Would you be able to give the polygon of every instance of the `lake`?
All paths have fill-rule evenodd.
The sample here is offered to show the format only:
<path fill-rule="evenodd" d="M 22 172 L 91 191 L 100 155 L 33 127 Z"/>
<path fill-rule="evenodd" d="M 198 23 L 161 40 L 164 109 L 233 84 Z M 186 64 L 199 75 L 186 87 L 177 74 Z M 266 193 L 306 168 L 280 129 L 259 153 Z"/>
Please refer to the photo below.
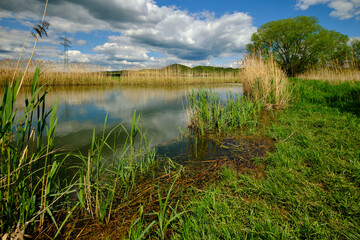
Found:
<path fill-rule="evenodd" d="M 207 140 L 203 141 L 194 140 L 188 137 L 180 137 L 182 132 L 187 132 L 187 113 L 188 109 L 187 102 L 187 95 L 192 91 L 203 89 L 216 93 L 220 99 L 225 100 L 228 92 L 242 94 L 242 84 L 217 84 L 215 85 L 191 86 L 159 86 L 155 87 L 143 86 L 98 86 L 52 87 L 46 98 L 46 105 L 49 109 L 57 100 L 59 103 L 57 112 L 58 120 L 55 135 L 55 146 L 70 151 L 79 151 L 86 153 L 90 146 L 94 128 L 96 136 L 101 136 L 104 128 L 104 122 L 107 115 L 106 133 L 121 123 L 128 130 L 135 110 L 141 117 L 143 130 L 146 131 L 149 147 L 157 147 L 158 156 L 166 156 L 174 158 L 181 162 L 188 157 L 206 159 L 210 156 L 212 151 L 216 148 L 213 143 Z M 125 138 L 125 131 L 117 139 L 116 147 L 120 148 Z M 23 89 L 18 98 L 23 100 L 27 90 Z M 16 104 L 19 109 L 25 104 L 19 100 Z"/>

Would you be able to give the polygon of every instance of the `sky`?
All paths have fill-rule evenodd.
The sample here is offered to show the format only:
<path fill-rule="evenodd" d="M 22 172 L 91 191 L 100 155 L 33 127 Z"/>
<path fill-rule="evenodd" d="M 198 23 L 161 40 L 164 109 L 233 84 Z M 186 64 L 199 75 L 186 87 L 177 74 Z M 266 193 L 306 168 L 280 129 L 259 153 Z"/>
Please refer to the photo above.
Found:
<path fill-rule="evenodd" d="M 100 65 L 110 70 L 153 68 L 163 67 L 174 63 L 178 63 L 193 67 L 199 65 L 206 65 L 228 67 L 237 67 L 239 60 L 243 58 L 246 44 L 250 43 L 251 35 L 262 25 L 271 21 L 304 15 L 318 17 L 320 25 L 329 30 L 334 30 L 353 38 L 360 38 L 360 0 L 217 0 L 49 0 L 45 19 L 51 24 L 48 31 L 48 37 L 40 38 L 36 51 L 35 58 L 44 60 L 63 61 L 64 57 L 64 48 L 60 43 L 66 32 L 67 36 L 71 42 L 67 53 L 70 62 L 77 62 Z M 44 10 L 46 0 L 0 0 L 0 60 L 18 58 L 26 37 L 29 31 L 35 23 L 40 21 Z M 26 46 L 23 58 L 29 58 L 35 38 L 31 37 Z"/>

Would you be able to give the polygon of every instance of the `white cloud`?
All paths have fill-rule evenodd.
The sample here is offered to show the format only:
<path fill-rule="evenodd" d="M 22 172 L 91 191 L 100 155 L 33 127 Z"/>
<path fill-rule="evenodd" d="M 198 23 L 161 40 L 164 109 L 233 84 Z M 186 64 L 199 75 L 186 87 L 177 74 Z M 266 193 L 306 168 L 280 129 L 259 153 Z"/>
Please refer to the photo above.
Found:
<path fill-rule="evenodd" d="M 315 5 L 321 4 L 325 4 L 330 8 L 334 10 L 330 13 L 330 16 L 338 18 L 342 20 L 349 19 L 354 17 L 359 20 L 360 12 L 360 0 L 298 0 L 296 6 L 298 8 L 302 10 L 307 10 L 310 6 Z"/>
<path fill-rule="evenodd" d="M 76 50 L 70 50 L 68 51 L 67 52 L 68 56 L 70 61 L 73 62 L 80 62 L 87 63 L 89 62 L 89 58 L 86 54 L 82 54 L 80 51 Z"/>
<path fill-rule="evenodd" d="M 95 47 L 93 51 L 104 54 L 110 59 L 117 61 L 138 62 L 142 62 L 150 60 L 147 54 L 150 51 L 145 48 L 133 45 L 128 38 L 124 37 L 110 36 L 109 39 L 112 42 L 108 42 L 100 46 Z"/>
<path fill-rule="evenodd" d="M 81 1 L 59 0 L 51 0 L 48 5 L 47 18 L 51 24 L 51 28 L 58 34 L 64 32 L 75 33 L 79 32 L 92 33 L 97 30 L 112 31 L 113 36 L 109 37 L 107 42 L 91 47 L 97 54 L 86 55 L 73 48 L 69 55 L 74 61 L 104 63 L 109 65 L 130 66 L 152 66 L 166 63 L 183 62 L 193 66 L 199 63 L 207 63 L 214 58 L 235 56 L 241 54 L 244 50 L 245 44 L 249 42 L 252 34 L 256 29 L 252 24 L 252 19 L 248 14 L 237 12 L 217 17 L 212 12 L 191 13 L 180 10 L 175 7 L 157 6 L 154 0 L 105 0 L 101 1 L 93 0 Z M 44 5 L 43 0 L 13 0 L 9 3 L 0 2 L 0 17 L 15 18 L 24 25 L 30 26 L 41 17 Z M 151 52 L 161 53 L 163 57 L 150 57 Z M 88 41 L 78 40 L 77 44 L 92 44 Z M 5 36 L 8 40 L 11 36 Z"/>
<path fill-rule="evenodd" d="M 26 38 L 29 32 L 24 30 L 11 29 L 5 28 L 0 26 L 0 58 L 5 59 L 3 58 L 17 59 L 20 55 L 22 49 Z M 39 38 L 38 45 L 36 49 L 35 56 L 47 59 L 54 58 L 58 58 L 59 54 L 58 48 L 52 44 L 57 42 L 56 35 L 48 34 L 52 37 L 46 38 Z M 26 41 L 25 48 L 23 54 L 22 59 L 26 59 L 30 57 L 33 47 L 34 42 L 34 38 L 30 35 L 27 42 Z M 11 38 L 8 37 L 11 36 Z"/>
<path fill-rule="evenodd" d="M 86 40 L 80 39 L 76 41 L 76 44 L 79 45 L 84 45 L 88 42 Z"/>

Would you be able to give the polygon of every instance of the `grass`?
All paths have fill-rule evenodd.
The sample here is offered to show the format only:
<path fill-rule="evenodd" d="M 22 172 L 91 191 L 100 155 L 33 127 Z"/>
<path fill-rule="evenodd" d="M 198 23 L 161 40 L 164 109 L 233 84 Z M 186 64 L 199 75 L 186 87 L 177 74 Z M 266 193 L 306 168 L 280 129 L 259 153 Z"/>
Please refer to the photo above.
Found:
<path fill-rule="evenodd" d="M 107 76 L 105 67 L 82 63 L 71 63 L 65 67 L 63 62 L 58 62 L 35 60 L 31 60 L 27 71 L 24 75 L 24 80 L 23 85 L 32 86 L 32 77 L 37 67 L 41 67 L 42 71 L 39 77 L 38 82 L 39 85 L 88 85 L 111 84 L 119 84 L 118 80 Z M 19 62 L 19 66 L 17 68 L 17 61 L 8 59 L 0 60 L 0 85 L 6 85 L 6 83 L 12 82 L 14 76 L 18 76 L 25 68 L 30 60 L 23 60 Z"/>
<path fill-rule="evenodd" d="M 268 153 L 268 157 L 256 159 L 256 164 L 266 164 L 264 177 L 258 178 L 251 174 L 245 175 L 237 172 L 230 167 L 223 168 L 222 179 L 202 193 L 198 193 L 193 196 L 189 209 L 189 213 L 183 216 L 174 233 L 172 239 L 264 239 L 360 239 L 360 223 L 359 219 L 360 207 L 360 193 L 359 189 L 360 177 L 360 161 L 359 107 L 360 83 L 352 83 L 332 84 L 322 81 L 312 81 L 293 79 L 295 97 L 292 102 L 294 106 L 278 113 L 277 121 L 268 128 L 268 136 L 276 140 L 276 151 Z"/>
<path fill-rule="evenodd" d="M 42 95 L 38 95 L 40 88 L 37 87 L 37 81 L 39 74 L 39 68 L 34 73 L 34 79 L 30 97 L 25 100 L 26 108 L 25 114 L 21 115 L 17 121 L 14 105 L 19 85 L 20 78 L 14 86 L 6 85 L 0 109 L 1 122 L 0 126 L 1 134 L 0 148 L 1 152 L 1 160 L 0 167 L 1 171 L 0 180 L 0 210 L 1 214 L 0 223 L 0 233 L 12 233 L 16 236 L 22 238 L 29 231 L 34 231 L 35 227 L 42 228 L 45 215 L 52 216 L 54 213 L 54 203 L 58 201 L 60 197 L 68 193 L 73 183 L 69 183 L 69 186 L 64 188 L 59 177 L 59 170 L 63 163 L 63 159 L 59 158 L 55 153 L 53 147 L 53 136 L 56 125 L 56 104 L 48 113 L 45 109 L 44 103 L 47 92 L 45 91 Z M 47 117 L 50 116 L 50 120 L 46 122 Z"/>
<path fill-rule="evenodd" d="M 271 55 L 270 58 L 266 59 L 252 55 L 254 56 L 246 56 L 244 60 L 244 67 L 241 75 L 244 93 L 252 99 L 252 101 L 260 103 L 264 105 L 268 108 L 283 108 L 287 105 L 291 98 L 291 90 L 289 85 L 287 76 L 276 63 L 276 62 Z"/>
<path fill-rule="evenodd" d="M 258 125 L 259 121 L 258 116 L 262 107 L 261 104 L 257 104 L 245 97 L 238 95 L 228 95 L 226 103 L 222 103 L 215 94 L 207 91 L 200 91 L 196 93 L 194 91 L 189 97 L 189 110 L 188 114 L 189 122 L 189 128 L 193 131 L 202 134 L 210 132 L 217 132 L 221 133 L 235 129 L 243 128 L 247 128 Z"/>
<path fill-rule="evenodd" d="M 315 80 L 327 80 L 330 82 L 336 83 L 352 81 L 360 81 L 360 69 L 355 67 L 350 66 L 349 68 L 343 68 L 345 67 L 335 65 L 334 67 L 315 67 L 306 71 L 306 72 L 299 75 L 297 77 L 302 79 Z"/>

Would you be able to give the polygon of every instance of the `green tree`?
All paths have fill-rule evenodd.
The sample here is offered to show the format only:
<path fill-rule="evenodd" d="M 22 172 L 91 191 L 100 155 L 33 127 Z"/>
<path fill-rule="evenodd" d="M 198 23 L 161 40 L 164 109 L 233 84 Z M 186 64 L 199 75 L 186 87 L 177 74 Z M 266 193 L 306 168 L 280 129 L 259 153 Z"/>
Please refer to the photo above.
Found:
<path fill-rule="evenodd" d="M 352 53 L 356 66 L 360 68 L 360 39 L 353 39 L 350 44 L 352 52 Z"/>
<path fill-rule="evenodd" d="M 259 27 L 257 31 L 252 35 L 251 42 L 246 47 L 249 54 L 261 54 L 266 57 L 270 52 L 279 64 L 287 74 L 292 76 L 298 73 L 305 71 L 307 67 L 311 66 L 318 63 L 331 62 L 335 60 L 344 62 L 349 51 L 348 42 L 348 37 L 335 31 L 329 31 L 319 25 L 318 19 L 314 17 L 298 16 L 298 17 L 269 22 Z"/>

